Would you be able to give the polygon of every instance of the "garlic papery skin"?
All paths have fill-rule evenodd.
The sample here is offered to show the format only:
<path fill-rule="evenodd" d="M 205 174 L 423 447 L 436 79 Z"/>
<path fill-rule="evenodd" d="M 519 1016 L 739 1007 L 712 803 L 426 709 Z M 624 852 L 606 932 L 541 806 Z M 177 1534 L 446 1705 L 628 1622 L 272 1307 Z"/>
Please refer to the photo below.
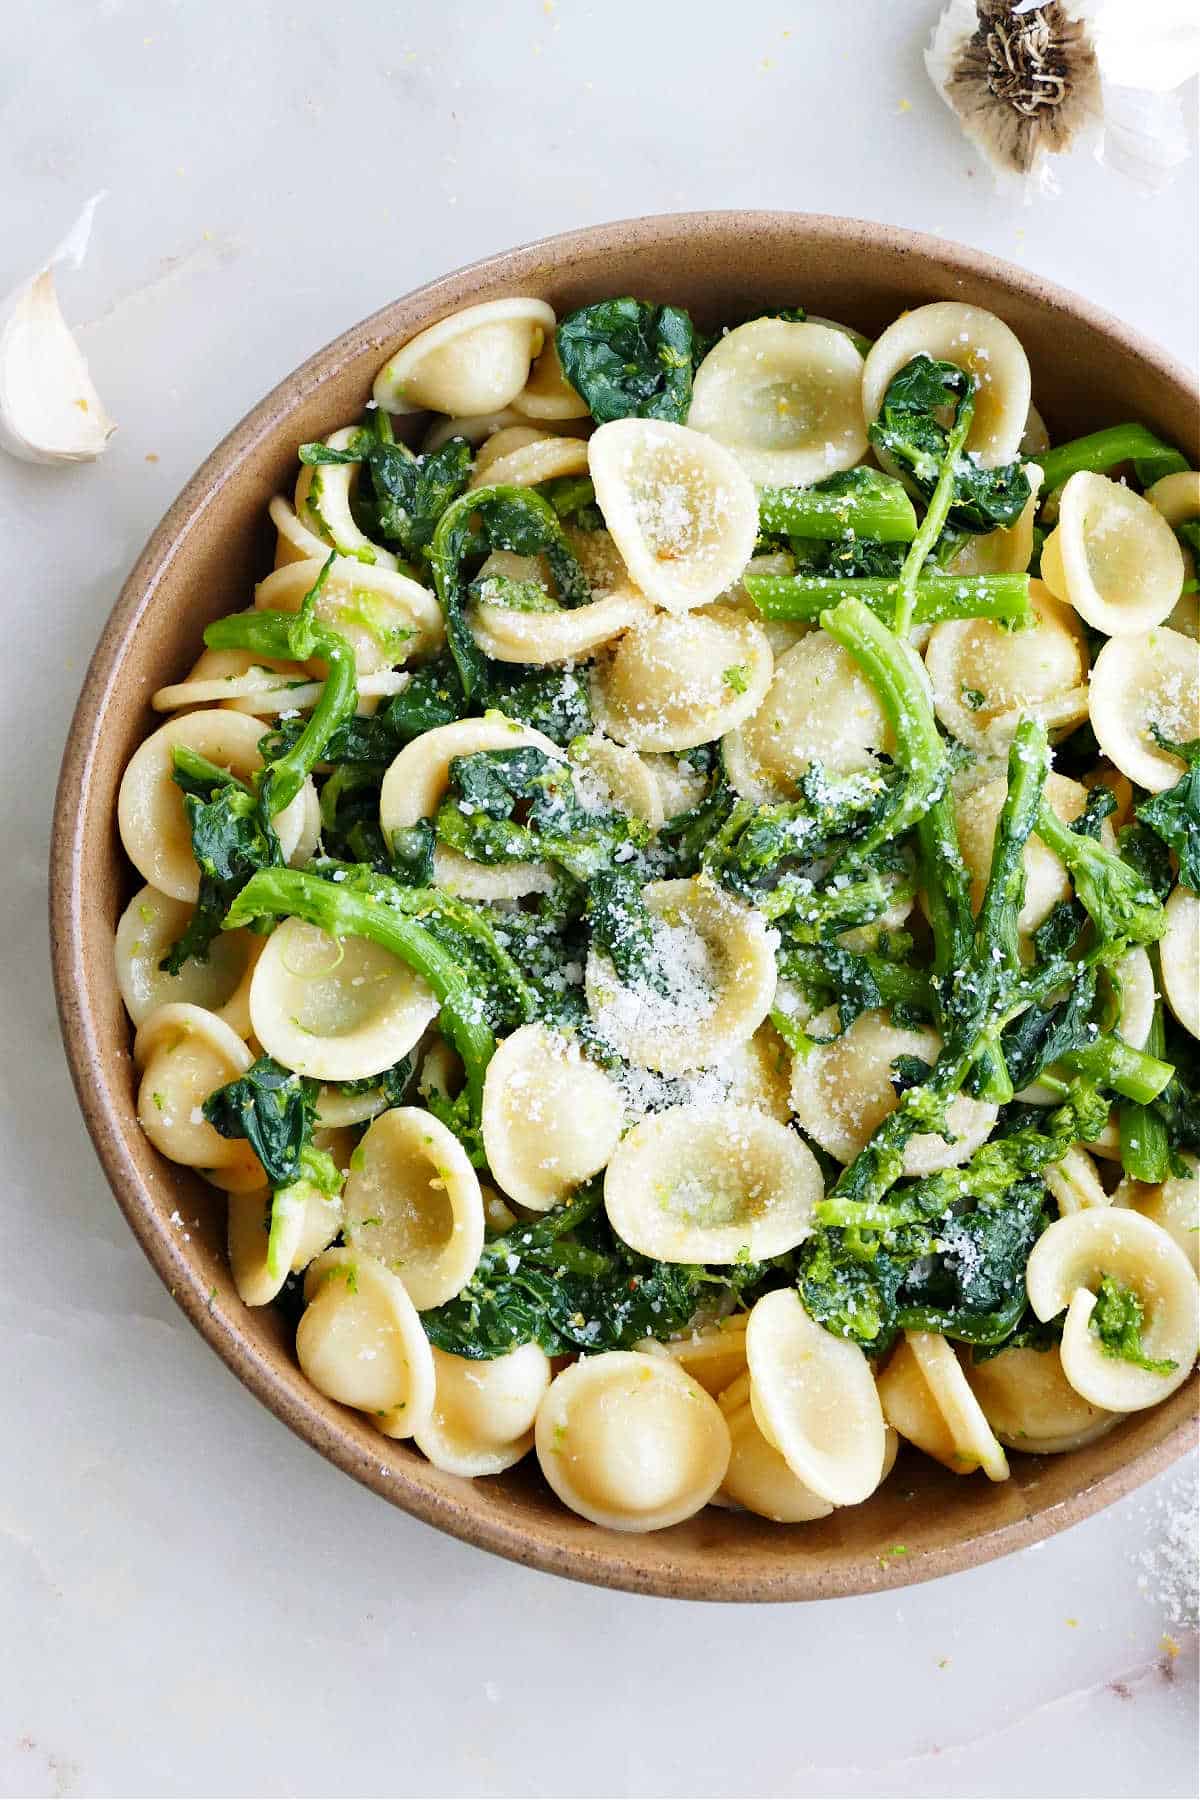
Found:
<path fill-rule="evenodd" d="M 943 11 L 924 57 L 931 81 L 1000 180 L 1015 178 L 1029 191 L 1057 189 L 1052 164 L 1062 154 L 1087 146 L 1099 160 L 1149 191 L 1162 187 L 1189 152 L 1182 107 L 1175 90 L 1200 68 L 1200 7 L 1191 0 L 954 0 Z"/>
<path fill-rule="evenodd" d="M 47 465 L 95 460 L 102 453 L 116 427 L 103 406 L 82 353 L 60 310 L 53 271 L 60 262 L 78 268 L 85 254 L 95 207 L 104 195 L 97 195 L 86 205 L 72 229 L 33 278 L 16 288 L 0 306 L 0 447 L 22 460 Z"/>

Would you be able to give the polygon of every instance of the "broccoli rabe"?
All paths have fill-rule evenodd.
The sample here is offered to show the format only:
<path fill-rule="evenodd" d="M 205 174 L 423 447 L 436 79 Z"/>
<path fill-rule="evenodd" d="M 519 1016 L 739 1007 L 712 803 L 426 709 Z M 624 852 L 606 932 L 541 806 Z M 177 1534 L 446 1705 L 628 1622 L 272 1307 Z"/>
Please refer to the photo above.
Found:
<path fill-rule="evenodd" d="M 1184 773 L 1172 787 L 1151 795 L 1136 808 L 1135 817 L 1144 827 L 1148 827 L 1178 857 L 1180 882 L 1194 892 L 1200 892 L 1200 738 L 1178 743 L 1166 738 L 1155 727 L 1155 736 L 1160 746 L 1181 759 L 1185 765 Z"/>
<path fill-rule="evenodd" d="M 558 325 L 555 341 L 563 374 L 585 401 L 598 425 L 629 416 L 678 422 L 686 421 L 691 399 L 695 329 L 686 311 L 625 297 L 591 304 L 565 316 Z"/>
<path fill-rule="evenodd" d="M 1165 1375 L 1174 1371 L 1178 1364 L 1170 1359 L 1151 1359 L 1143 1347 L 1144 1308 L 1137 1293 L 1106 1274 L 1100 1281 L 1089 1323 L 1090 1331 L 1098 1337 L 1105 1354 L 1155 1374 Z"/>
<path fill-rule="evenodd" d="M 378 409 L 372 416 L 372 427 L 358 431 L 343 451 L 318 442 L 300 445 L 299 458 L 305 465 L 354 464 L 362 467 L 368 479 L 352 497 L 357 521 L 367 534 L 397 545 L 406 556 L 419 562 L 427 557 L 436 524 L 450 503 L 462 493 L 471 474 L 472 454 L 469 442 L 456 436 L 429 454 L 418 455 L 394 440 L 388 413 Z"/>

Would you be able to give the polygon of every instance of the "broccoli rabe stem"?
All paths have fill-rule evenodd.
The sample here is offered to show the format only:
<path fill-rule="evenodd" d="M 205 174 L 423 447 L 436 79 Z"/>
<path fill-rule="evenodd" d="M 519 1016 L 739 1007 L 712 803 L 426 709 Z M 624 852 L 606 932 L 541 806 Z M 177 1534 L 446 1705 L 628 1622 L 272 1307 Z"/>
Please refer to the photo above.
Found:
<path fill-rule="evenodd" d="M 337 938 L 349 936 L 367 938 L 399 957 L 428 982 L 442 1006 L 441 1025 L 462 1058 L 473 1115 L 478 1118 L 484 1073 L 495 1048 L 495 1037 L 486 1021 L 470 975 L 423 926 L 383 900 L 368 899 L 339 885 L 302 871 L 272 868 L 254 874 L 230 907 L 223 929 L 232 930 L 264 917 L 297 917 Z"/>
<path fill-rule="evenodd" d="M 832 542 L 850 535 L 888 543 L 911 543 L 917 529 L 916 514 L 910 499 L 900 483 L 880 475 L 876 487 L 864 492 L 828 492 L 806 487 L 765 487 L 759 491 L 759 515 L 761 528 L 767 532 Z"/>
<path fill-rule="evenodd" d="M 871 682 L 894 730 L 897 762 L 912 779 L 900 811 L 886 822 L 887 833 L 897 835 L 915 825 L 921 857 L 923 884 L 934 943 L 933 972 L 941 978 L 965 956 L 972 925 L 968 877 L 959 849 L 955 817 L 947 790 L 949 767 L 946 749 L 938 731 L 925 671 L 913 649 L 856 599 L 848 599 L 821 616 L 822 627 L 851 653 Z"/>
<path fill-rule="evenodd" d="M 1168 1086 L 1174 1067 L 1148 1051 L 1137 1050 L 1114 1036 L 1105 1036 L 1086 1046 L 1067 1052 L 1059 1058 L 1059 1063 L 1074 1074 L 1085 1077 L 1135 1103 L 1137 1108 L 1147 1107 Z"/>
<path fill-rule="evenodd" d="M 767 618 L 789 620 L 815 619 L 843 598 L 856 598 L 882 619 L 893 618 L 899 593 L 898 579 L 885 577 L 776 576 L 748 575 L 743 585 L 759 611 Z M 985 617 L 1018 625 L 1029 620 L 1029 576 L 1022 574 L 954 576 L 929 574 L 920 576 L 913 590 L 911 623 L 922 624 Z"/>
<path fill-rule="evenodd" d="M 859 958 L 885 1006 L 899 1005 L 928 1012 L 934 1007 L 933 986 L 925 972 L 873 953 L 866 953 Z M 807 990 L 836 994 L 838 983 L 830 972 L 826 953 L 822 947 L 790 947 L 777 956 L 779 976 L 783 979 L 797 982 Z"/>
<path fill-rule="evenodd" d="M 1163 935 L 1166 925 L 1165 910 L 1146 881 L 1115 852 L 1093 838 L 1071 830 L 1044 800 L 1037 819 L 1037 835 L 1065 866 L 1072 879 L 1078 901 L 1091 918 L 1098 937 L 1097 960 L 1108 962 L 1116 961 L 1129 947 L 1153 943 Z"/>
<path fill-rule="evenodd" d="M 899 576 L 894 625 L 897 636 L 906 637 L 913 623 L 919 574 L 945 524 L 955 497 L 955 484 L 959 461 L 973 420 L 975 385 L 971 378 L 958 403 L 953 424 L 949 432 L 939 474 L 923 520 L 912 542 Z"/>
<path fill-rule="evenodd" d="M 1122 1166 L 1130 1178 L 1151 1183 L 1161 1182 L 1168 1176 L 1170 1165 L 1170 1143 L 1165 1121 L 1148 1103 L 1155 1095 L 1132 1095 L 1118 1108 L 1118 1118 Z M 1160 999 L 1155 1005 L 1150 1029 L 1145 1043 L 1145 1055 L 1158 1061 L 1161 1068 L 1173 1072 L 1172 1066 L 1160 1060 L 1166 1050 L 1162 1003 Z M 1169 1073 L 1157 1091 L 1161 1092 L 1171 1078 Z"/>
<path fill-rule="evenodd" d="M 1145 486 L 1168 474 L 1186 470 L 1190 466 L 1180 453 L 1140 424 L 1126 423 L 1101 430 L 1050 449 L 1037 458 L 1043 472 L 1043 493 L 1049 493 L 1060 486 L 1072 475 L 1080 471 L 1103 472 L 1127 462 L 1134 462 L 1139 481 Z"/>

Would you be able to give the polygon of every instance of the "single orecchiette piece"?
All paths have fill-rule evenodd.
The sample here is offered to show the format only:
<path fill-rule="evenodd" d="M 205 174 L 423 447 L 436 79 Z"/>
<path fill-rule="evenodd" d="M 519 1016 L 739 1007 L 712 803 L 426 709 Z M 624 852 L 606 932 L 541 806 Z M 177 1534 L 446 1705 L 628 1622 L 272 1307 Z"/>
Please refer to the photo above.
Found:
<path fill-rule="evenodd" d="M 358 673 L 364 677 L 433 651 L 443 640 L 445 626 L 434 594 L 409 577 L 392 569 L 367 567 L 351 558 L 338 556 L 331 565 L 315 605 L 316 615 L 351 644 Z M 255 607 L 260 609 L 297 613 L 306 595 L 320 578 L 324 563 L 313 560 L 291 562 L 266 577 L 255 589 Z M 315 676 L 324 677 L 326 665 L 318 657 L 308 665 Z"/>
<path fill-rule="evenodd" d="M 822 324 L 761 318 L 739 327 L 720 338 L 696 371 L 688 420 L 691 428 L 707 433 L 731 450 L 755 484 L 809 484 L 856 465 L 868 450 L 862 412 L 863 357 L 846 333 Z"/>
<path fill-rule="evenodd" d="M 1046 1322 L 1066 1310 L 1061 1349 L 1063 1372 L 1073 1388 L 1094 1405 L 1115 1412 L 1130 1412 L 1157 1404 L 1188 1379 L 1200 1339 L 1200 1281 L 1175 1239 L 1149 1218 L 1126 1208 L 1111 1207 L 1077 1212 L 1052 1224 L 1036 1242 L 1027 1263 L 1026 1282 L 1030 1303 L 1038 1318 Z M 1091 1326 L 1097 1287 L 1106 1276 L 1134 1292 L 1143 1310 L 1142 1346 L 1147 1359 L 1172 1365 L 1159 1373 L 1111 1353 Z"/>
<path fill-rule="evenodd" d="M 545 339 L 555 326 L 555 312 L 543 301 L 530 298 L 513 298 L 482 303 L 460 311 L 417 334 L 384 365 L 373 384 L 376 405 L 396 415 L 429 409 L 453 415 L 492 414 L 511 405 L 527 384 L 531 362 L 540 355 Z"/>
<path fill-rule="evenodd" d="M 164 1004 L 148 1014 L 137 1030 L 132 1054 L 140 1075 L 137 1105 L 139 1123 L 152 1144 L 171 1161 L 204 1170 L 230 1169 L 246 1181 L 261 1186 L 264 1179 L 258 1160 L 245 1140 L 224 1138 L 203 1116 L 203 1102 L 216 1089 L 242 1076 L 254 1061 L 245 1043 L 227 1023 L 199 1006 L 180 1002 Z"/>
<path fill-rule="evenodd" d="M 1020 454 L 1039 460 L 1050 447 L 1050 437 L 1043 418 L 1036 406 L 1031 402 L 1019 447 Z"/>
<path fill-rule="evenodd" d="M 295 692 L 288 683 L 305 682 L 306 672 L 302 665 L 275 660 L 260 661 L 249 652 L 238 650 L 212 650 L 206 648 L 182 682 L 169 684 L 157 690 L 150 699 L 155 711 L 173 711 L 184 707 L 230 705 L 256 716 L 265 716 L 276 710 L 267 696 L 278 691 Z"/>
<path fill-rule="evenodd" d="M 957 1474 L 969 1474 L 981 1468 L 991 1481 L 1005 1481 L 1010 1473 L 1006 1457 L 953 1350 L 942 1335 L 908 1330 L 878 1377 L 878 1394 L 887 1421 L 907 1440 Z"/>
<path fill-rule="evenodd" d="M 730 782 L 741 796 L 761 802 L 795 797 L 797 779 L 816 761 L 833 775 L 877 768 L 880 754 L 894 749 L 893 733 L 874 690 L 850 654 L 823 631 L 813 631 L 781 655 L 764 696 L 749 718 L 723 736 L 722 750 Z"/>
<path fill-rule="evenodd" d="M 644 1340 L 634 1347 L 649 1354 L 668 1354 L 710 1394 L 717 1397 L 746 1371 L 746 1327 L 749 1314 L 737 1313 L 696 1328 L 681 1337 L 662 1342 L 652 1339 Z"/>
<path fill-rule="evenodd" d="M 718 1497 L 757 1515 L 779 1523 L 807 1522 L 826 1517 L 834 1511 L 833 1505 L 806 1485 L 792 1470 L 778 1449 L 773 1446 L 760 1429 L 751 1402 L 751 1383 L 748 1371 L 742 1373 L 717 1396 L 731 1436 L 731 1457 Z"/>
<path fill-rule="evenodd" d="M 621 1092 L 600 1067 L 584 1058 L 577 1043 L 538 1023 L 518 1027 L 498 1048 L 488 1066 L 484 1084 L 481 1125 L 488 1166 L 502 1190 L 521 1205 L 538 1212 L 547 1211 L 605 1166 L 620 1141 L 624 1110 Z"/>
<path fill-rule="evenodd" d="M 422 1108 L 406 1107 L 386 1111 L 372 1122 L 356 1150 L 344 1191 L 344 1234 L 351 1247 L 377 1259 L 397 1275 L 420 1310 L 444 1304 L 465 1287 L 478 1262 L 484 1242 L 484 1216 L 479 1180 L 459 1141 L 438 1119 Z"/>
<path fill-rule="evenodd" d="M 1154 728 L 1171 741 L 1182 742 L 1200 735 L 1200 645 L 1194 639 L 1164 626 L 1140 636 L 1109 639 L 1097 657 L 1091 679 L 1089 713 L 1093 730 L 1104 754 L 1132 781 L 1156 793 L 1175 784 L 1184 772 L 1181 760 L 1163 748 L 1154 737 Z"/>
<path fill-rule="evenodd" d="M 816 1041 L 811 1049 L 793 1059 L 791 1105 L 804 1131 L 828 1153 L 847 1165 L 857 1156 L 876 1129 L 900 1102 L 892 1077 L 894 1060 L 900 1055 L 914 1056 L 931 1065 L 941 1051 L 941 1038 L 934 1029 L 895 1027 L 886 1011 L 866 1011 L 842 1032 L 836 1006 L 815 1017 L 805 1029 Z M 985 1141 L 996 1121 L 998 1108 L 960 1093 L 947 1107 L 947 1119 L 955 1137 L 951 1143 L 932 1133 L 919 1133 L 910 1139 L 904 1150 L 903 1175 L 919 1176 L 962 1163 Z"/>
<path fill-rule="evenodd" d="M 517 425 L 505 429 L 488 438 L 479 451 L 469 485 L 472 489 L 497 485 L 532 486 L 563 477 L 587 474 L 589 463 L 587 442 L 525 425 Z"/>
<path fill-rule="evenodd" d="M 1058 1162 L 1045 1169 L 1044 1182 L 1057 1203 L 1060 1215 L 1065 1216 L 1091 1207 L 1105 1207 L 1111 1204 L 1111 1198 L 1101 1182 L 1093 1160 L 1082 1146 L 1071 1146 Z"/>
<path fill-rule="evenodd" d="M 168 720 L 141 743 L 126 767 L 118 796 L 118 825 L 125 853 L 146 882 L 172 899 L 195 902 L 199 895 L 200 872 L 192 852 L 191 831 L 180 786 L 173 780 L 175 745 L 185 745 L 245 782 L 263 765 L 258 746 L 263 727 L 253 718 L 224 709 L 206 709 Z M 315 797 L 310 777 L 292 802 L 272 820 L 285 862 L 296 858 Z"/>
<path fill-rule="evenodd" d="M 434 1404 L 435 1376 L 432 1352 L 415 1307 L 401 1280 L 376 1259 L 355 1250 L 331 1248 L 309 1266 L 304 1285 L 305 1309 L 296 1331 L 296 1350 L 301 1369 L 316 1388 L 331 1399 L 366 1413 L 381 1432 L 392 1438 L 408 1438 L 428 1425 Z"/>
<path fill-rule="evenodd" d="M 249 978 L 265 940 L 248 931 L 222 932 L 214 939 L 204 960 L 190 957 L 176 976 L 161 969 L 161 961 L 186 928 L 194 909 L 146 885 L 133 897 L 118 922 L 115 939 L 117 979 L 125 1007 L 136 1028 L 155 1008 L 172 1001 L 188 1003 L 215 1013 L 242 1038 L 249 1036 Z"/>
<path fill-rule="evenodd" d="M 589 463 L 599 507 L 635 583 L 652 601 L 676 613 L 712 602 L 739 577 L 752 553 L 758 530 L 758 504 L 751 480 L 734 456 L 708 435 L 678 424 L 629 418 L 602 425 L 588 441 Z"/>
<path fill-rule="evenodd" d="M 254 1033 L 265 1050 L 286 1068 L 327 1082 L 365 1079 L 385 1071 L 413 1048 L 439 1008 L 429 986 L 399 957 L 364 938 L 349 936 L 339 941 L 300 919 L 288 918 L 273 931 L 251 977 L 249 1004 Z"/>
<path fill-rule="evenodd" d="M 856 1504 L 871 1495 L 882 1477 L 886 1446 L 885 1423 L 869 1362 L 859 1347 L 826 1331 L 807 1315 L 794 1288 L 786 1287 L 765 1294 L 752 1309 L 746 1333 L 751 1405 L 759 1429 L 769 1445 L 781 1454 L 792 1473 L 817 1496 L 835 1506 Z"/>
<path fill-rule="evenodd" d="M 955 802 L 955 810 L 960 847 L 971 881 L 971 904 L 976 913 L 982 903 L 990 869 L 996 828 L 1008 787 L 1003 775 L 976 788 Z M 1023 853 L 1025 893 L 1018 915 L 1018 930 L 1029 935 L 1044 921 L 1056 904 L 1070 896 L 1070 881 L 1064 866 L 1035 833 L 1030 836 Z M 1080 784 L 1052 772 L 1045 783 L 1045 801 L 1065 824 L 1080 816 L 1087 802 L 1087 790 Z"/>
<path fill-rule="evenodd" d="M 767 638 L 777 665 L 786 653 L 798 642 L 816 629 L 810 621 L 770 619 L 763 616 L 744 586 L 746 577 L 762 575 L 787 576 L 793 572 L 793 558 L 785 552 L 766 552 L 752 557 L 741 578 L 719 597 L 719 604 L 733 608 L 761 626 Z"/>
<path fill-rule="evenodd" d="M 938 718 L 954 735 L 971 748 L 996 756 L 1005 755 L 1021 716 L 1036 716 L 1053 732 L 1075 726 L 1088 716 L 1088 648 L 1077 614 L 1057 600 L 1039 580 L 1030 582 L 1030 600 L 1034 621 L 1031 628 L 1013 632 L 988 619 L 945 621 L 934 626 L 924 653 Z"/>
<path fill-rule="evenodd" d="M 318 560 L 322 564 L 328 557 L 330 546 L 328 542 L 301 519 L 288 499 L 277 495 L 269 501 L 268 514 L 277 534 L 274 567 L 280 569 L 293 562 Z"/>
<path fill-rule="evenodd" d="M 517 413 L 538 421 L 560 422 L 584 420 L 590 417 L 587 403 L 570 384 L 563 373 L 556 346 L 556 331 L 547 334 L 543 348 L 532 364 L 525 387 L 514 399 L 513 408 Z"/>
<path fill-rule="evenodd" d="M 973 420 L 966 446 L 986 469 L 1013 461 L 1020 452 L 1031 405 L 1031 377 L 1026 353 L 1012 330 L 991 312 L 958 301 L 939 301 L 906 312 L 882 333 L 868 352 L 863 373 L 863 409 L 868 424 L 877 418 L 893 376 L 921 352 L 935 359 L 948 361 L 974 376 L 978 384 Z M 889 468 L 892 460 L 884 454 L 879 459 Z"/>
<path fill-rule="evenodd" d="M 1064 1375 L 1057 1346 L 1046 1349 L 1010 1348 L 976 1363 L 968 1356 L 964 1366 L 965 1376 L 991 1428 L 1005 1447 L 1037 1455 L 1063 1453 L 1078 1449 L 1106 1434 L 1118 1421 L 1118 1415 L 1092 1405 L 1073 1389 Z"/>
<path fill-rule="evenodd" d="M 386 840 L 390 843 L 394 833 L 435 815 L 448 786 L 451 760 L 473 754 L 533 746 L 562 761 L 562 749 L 542 734 L 492 712 L 487 717 L 464 719 L 431 729 L 409 743 L 391 763 L 380 787 L 380 823 Z M 550 889 L 554 881 L 548 869 L 522 861 L 492 866 L 474 862 L 447 846 L 437 845 L 434 860 L 434 883 L 470 899 L 501 900 Z"/>
<path fill-rule="evenodd" d="M 1188 1170 L 1186 1175 L 1170 1175 L 1157 1185 L 1123 1180 L 1114 1196 L 1114 1205 L 1132 1207 L 1168 1233 L 1200 1276 L 1200 1161 L 1195 1154 L 1184 1152 L 1181 1157 Z"/>
<path fill-rule="evenodd" d="M 302 467 L 294 492 L 295 511 L 300 522 L 321 541 L 326 550 L 333 547 L 342 556 L 388 571 L 397 569 L 397 558 L 392 552 L 368 538 L 356 523 L 352 508 L 352 498 L 357 489 L 361 464 L 356 463 L 327 463 Z M 335 431 L 325 442 L 330 449 L 340 452 L 350 449 L 358 431 L 351 427 Z"/>
<path fill-rule="evenodd" d="M 593 598 L 576 607 L 557 606 L 553 579 L 544 558 L 523 558 L 506 551 L 493 552 L 481 568 L 476 584 L 478 596 L 469 606 L 468 621 L 477 643 L 487 656 L 502 662 L 549 665 L 583 660 L 653 613 L 652 603 L 632 586 L 614 549 L 605 574 L 610 578 L 593 584 Z M 514 581 L 536 581 L 549 598 L 548 608 L 527 610 L 504 603 L 501 593 L 489 599 L 488 577 L 501 574 Z M 611 546 L 607 533 L 599 532 L 590 535 Z"/>
<path fill-rule="evenodd" d="M 611 1157 L 605 1179 L 605 1206 L 612 1226 L 622 1240 L 643 1254 L 665 1262 L 728 1264 L 747 1258 L 758 1261 L 791 1250 L 811 1233 L 813 1208 L 824 1193 L 816 1158 L 794 1131 L 754 1109 L 725 1104 L 713 1107 L 680 1106 L 647 1116 L 629 1132 Z"/>
<path fill-rule="evenodd" d="M 651 760 L 598 734 L 574 741 L 569 748 L 576 794 L 584 804 L 618 809 L 643 820 L 656 830 L 662 825 L 665 815 L 658 783 Z"/>
<path fill-rule="evenodd" d="M 1091 471 L 1078 471 L 1065 482 L 1059 497 L 1059 523 L 1044 543 L 1041 558 L 1042 578 L 1058 598 L 1069 603 L 1090 625 L 1116 639 L 1141 634 L 1165 622 L 1179 599 L 1184 577 L 1183 557 L 1177 539 L 1163 516 L 1149 501 L 1122 484 Z"/>
<path fill-rule="evenodd" d="M 1188 470 L 1165 476 L 1146 490 L 1145 496 L 1173 528 L 1200 518 L 1200 471 Z M 1200 595 L 1193 591 L 1182 593 L 1168 619 L 1170 627 L 1195 639 L 1200 638 Z M 1185 580 L 1193 579 L 1197 573 L 1194 553 L 1181 542 Z"/>
<path fill-rule="evenodd" d="M 760 913 L 698 878 L 648 884 L 642 895 L 654 918 L 654 948 L 665 988 L 622 983 L 608 955 L 593 945 L 588 954 L 585 981 L 589 1011 L 599 1034 L 629 1062 L 670 1076 L 711 1066 L 752 1036 L 770 1011 L 776 984 L 774 940 Z"/>
<path fill-rule="evenodd" d="M 681 751 L 699 746 L 745 722 L 763 702 L 771 683 L 774 659 L 764 630 L 731 607 L 715 606 L 683 616 L 660 613 L 636 621 L 594 670 L 591 703 L 597 723 L 612 738 L 635 749 L 656 752 Z"/>
<path fill-rule="evenodd" d="M 1156 997 L 1154 971 L 1147 951 L 1139 946 L 1128 951 L 1108 972 L 1107 981 L 1119 1008 L 1116 1030 L 1123 1041 L 1136 1049 L 1144 1049 L 1152 1024 Z"/>
<path fill-rule="evenodd" d="M 434 1466 L 450 1474 L 473 1478 L 496 1474 L 514 1465 L 533 1447 L 536 1412 L 551 1382 L 551 1362 L 539 1345 L 529 1343 L 491 1360 L 475 1360 L 433 1350 L 436 1384 L 433 1410 L 427 1423 L 413 1435 L 415 1443 Z"/>
<path fill-rule="evenodd" d="M 342 1225 L 341 1198 L 323 1193 L 309 1182 L 299 1182 L 272 1195 L 265 1189 L 229 1193 L 227 1243 L 231 1271 L 240 1299 L 249 1306 L 267 1305 L 277 1297 L 290 1273 L 302 1271 L 334 1241 Z"/>
<path fill-rule="evenodd" d="M 572 1510 L 595 1523 L 620 1531 L 656 1531 L 699 1513 L 721 1484 L 731 1456 L 729 1431 L 715 1400 L 670 1357 L 614 1350 L 580 1360 L 555 1377 L 539 1408 L 535 1428 L 535 1446 L 541 1470 L 554 1492 Z"/>

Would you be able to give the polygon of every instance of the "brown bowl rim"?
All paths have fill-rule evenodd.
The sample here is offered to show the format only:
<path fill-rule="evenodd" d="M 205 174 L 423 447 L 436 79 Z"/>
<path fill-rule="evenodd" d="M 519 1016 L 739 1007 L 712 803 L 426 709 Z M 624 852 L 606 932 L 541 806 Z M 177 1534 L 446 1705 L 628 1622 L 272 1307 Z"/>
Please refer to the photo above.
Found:
<path fill-rule="evenodd" d="M 536 1530 L 488 1517 L 423 1481 L 419 1469 L 385 1468 L 320 1415 L 297 1368 L 285 1377 L 245 1340 L 235 1317 L 218 1308 L 167 1223 L 157 1216 L 123 1139 L 106 1072 L 109 1060 L 86 1001 L 80 920 L 84 903 L 81 822 L 83 799 L 124 650 L 183 537 L 263 441 L 311 391 L 368 348 L 381 350 L 396 341 L 395 316 L 416 307 L 433 319 L 462 306 L 483 283 L 519 283 L 608 246 L 665 248 L 682 238 L 750 228 L 756 236 L 796 232 L 851 246 L 867 237 L 913 262 L 914 274 L 928 261 L 953 274 L 990 280 L 1107 336 L 1172 384 L 1190 388 L 1194 377 L 1181 363 L 1126 324 L 1079 296 L 1022 268 L 967 246 L 867 220 L 797 212 L 715 210 L 664 214 L 612 221 L 547 237 L 467 264 L 394 300 L 324 346 L 275 386 L 218 444 L 181 491 L 152 534 L 126 580 L 91 659 L 70 728 L 55 799 L 50 852 L 50 917 L 53 978 L 64 1046 L 84 1120 L 112 1192 L 149 1261 L 191 1323 L 256 1398 L 328 1460 L 385 1499 L 450 1535 L 523 1565 L 591 1584 L 662 1597 L 749 1602 L 826 1598 L 896 1588 L 953 1573 L 1032 1545 L 1104 1508 L 1163 1471 L 1194 1446 L 1195 1426 L 1186 1414 L 1156 1441 L 1057 1503 L 1040 1506 L 981 1535 L 939 1545 L 908 1561 L 868 1557 L 835 1573 L 781 1557 L 777 1575 L 746 1578 L 724 1557 L 699 1570 L 638 1553 L 647 1538 L 598 1532 L 585 1546 L 547 1544 Z"/>

